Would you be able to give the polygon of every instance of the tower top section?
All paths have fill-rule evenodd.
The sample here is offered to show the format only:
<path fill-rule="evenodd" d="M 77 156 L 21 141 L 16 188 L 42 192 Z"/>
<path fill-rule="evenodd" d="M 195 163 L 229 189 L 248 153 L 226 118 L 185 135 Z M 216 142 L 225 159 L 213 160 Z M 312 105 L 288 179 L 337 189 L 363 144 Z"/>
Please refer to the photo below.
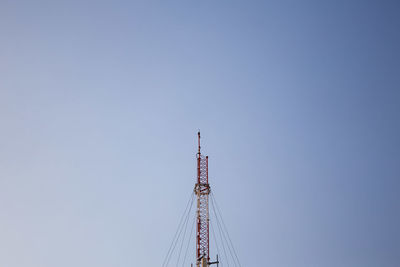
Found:
<path fill-rule="evenodd" d="M 200 133 L 200 131 L 198 131 L 198 157 L 200 157 L 201 153 L 200 138 L 201 138 Z"/>
<path fill-rule="evenodd" d="M 195 191 L 197 198 L 197 225 L 196 248 L 196 254 L 197 258 L 196 267 L 205 266 L 205 263 L 208 263 L 210 259 L 209 255 L 209 207 L 208 202 L 209 198 L 210 188 L 208 181 L 208 157 L 201 155 L 200 136 L 200 130 L 198 133 L 198 142 L 197 165 L 197 182 L 195 186 Z"/>

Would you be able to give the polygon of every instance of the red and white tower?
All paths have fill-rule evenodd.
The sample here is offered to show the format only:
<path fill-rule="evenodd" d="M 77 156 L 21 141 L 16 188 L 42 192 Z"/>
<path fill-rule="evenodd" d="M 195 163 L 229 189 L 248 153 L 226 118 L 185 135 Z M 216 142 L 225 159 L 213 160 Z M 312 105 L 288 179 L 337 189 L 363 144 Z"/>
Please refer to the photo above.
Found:
<path fill-rule="evenodd" d="M 208 209 L 208 197 L 210 194 L 210 185 L 208 182 L 208 156 L 201 155 L 200 148 L 200 131 L 196 134 L 198 135 L 199 149 L 197 153 L 197 182 L 194 188 L 197 198 L 197 223 L 196 246 L 196 267 L 206 267 L 215 264 L 218 266 L 219 263 L 217 254 L 217 260 L 213 262 L 210 262 L 210 228 L 209 224 L 210 220 Z"/>
<path fill-rule="evenodd" d="M 209 199 L 210 187 L 208 181 L 208 156 L 201 155 L 200 136 L 200 132 L 198 132 L 198 142 L 197 165 L 197 182 L 194 189 L 197 197 L 197 223 L 196 246 L 196 257 L 197 255 L 196 266 L 199 267 L 204 267 L 209 265 L 210 256 L 209 251 Z"/>

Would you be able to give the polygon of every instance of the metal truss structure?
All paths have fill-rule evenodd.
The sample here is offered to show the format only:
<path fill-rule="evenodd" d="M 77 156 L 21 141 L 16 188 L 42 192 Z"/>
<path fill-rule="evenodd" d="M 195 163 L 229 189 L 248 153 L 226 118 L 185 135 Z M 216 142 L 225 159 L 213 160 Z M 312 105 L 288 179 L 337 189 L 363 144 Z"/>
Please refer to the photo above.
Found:
<path fill-rule="evenodd" d="M 197 165 L 197 182 L 195 186 L 195 193 L 197 197 L 197 223 L 196 246 L 197 266 L 203 265 L 202 262 L 209 262 L 210 258 L 209 249 L 209 201 L 210 187 L 208 181 L 208 156 L 201 155 L 200 148 L 200 132 L 198 132 L 198 142 Z"/>

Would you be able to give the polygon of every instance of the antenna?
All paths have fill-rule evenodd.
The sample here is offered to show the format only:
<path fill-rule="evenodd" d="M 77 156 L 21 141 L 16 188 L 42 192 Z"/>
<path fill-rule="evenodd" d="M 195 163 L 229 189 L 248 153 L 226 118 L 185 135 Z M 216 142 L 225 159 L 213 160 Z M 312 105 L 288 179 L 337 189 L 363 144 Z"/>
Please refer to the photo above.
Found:
<path fill-rule="evenodd" d="M 210 262 L 209 239 L 209 202 L 210 186 L 208 182 L 208 156 L 201 155 L 200 136 L 200 131 L 198 131 L 198 142 L 197 165 L 197 182 L 194 190 L 197 197 L 197 222 L 196 245 L 196 267 L 205 267 L 210 265 L 219 263 L 218 258 L 216 262 Z"/>

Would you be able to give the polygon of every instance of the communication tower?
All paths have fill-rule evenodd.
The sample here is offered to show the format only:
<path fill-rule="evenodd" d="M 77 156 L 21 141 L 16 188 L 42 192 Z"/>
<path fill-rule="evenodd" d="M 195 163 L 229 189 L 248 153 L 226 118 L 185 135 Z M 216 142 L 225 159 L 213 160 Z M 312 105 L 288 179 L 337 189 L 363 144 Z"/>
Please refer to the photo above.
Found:
<path fill-rule="evenodd" d="M 204 267 L 208 266 L 212 264 L 219 264 L 218 256 L 216 262 L 210 262 L 209 237 L 209 202 L 210 186 L 208 182 L 208 156 L 201 155 L 200 136 L 200 132 L 198 132 L 198 142 L 197 165 L 197 182 L 194 190 L 197 197 L 197 212 L 196 253 L 196 267 Z"/>

